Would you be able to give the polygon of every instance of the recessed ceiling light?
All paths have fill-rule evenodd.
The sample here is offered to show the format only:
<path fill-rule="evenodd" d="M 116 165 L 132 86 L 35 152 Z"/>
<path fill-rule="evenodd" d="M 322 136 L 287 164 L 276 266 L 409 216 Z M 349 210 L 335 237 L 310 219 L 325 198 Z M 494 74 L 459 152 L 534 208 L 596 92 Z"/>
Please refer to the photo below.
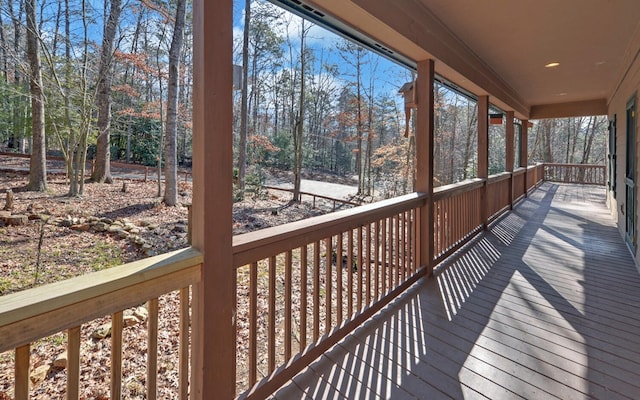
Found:
<path fill-rule="evenodd" d="M 565 96 L 569 93 L 565 92 L 559 92 L 561 93 L 556 93 L 555 96 Z"/>
<path fill-rule="evenodd" d="M 546 68 L 552 68 L 557 67 L 561 64 L 558 62 L 550 62 L 545 65 Z"/>

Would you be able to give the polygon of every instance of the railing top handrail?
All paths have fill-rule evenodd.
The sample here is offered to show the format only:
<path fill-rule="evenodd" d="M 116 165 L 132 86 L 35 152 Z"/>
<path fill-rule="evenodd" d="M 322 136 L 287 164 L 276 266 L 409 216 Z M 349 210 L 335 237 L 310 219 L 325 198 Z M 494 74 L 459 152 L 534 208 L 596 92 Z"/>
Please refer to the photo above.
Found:
<path fill-rule="evenodd" d="M 491 175 L 488 178 L 488 183 L 490 184 L 500 182 L 508 179 L 512 176 L 511 172 L 507 171 L 503 172 Z"/>
<path fill-rule="evenodd" d="M 478 178 L 467 179 L 467 180 L 452 184 L 441 186 L 434 189 L 434 202 L 458 195 L 463 193 L 477 189 L 483 186 L 486 179 Z"/>
<path fill-rule="evenodd" d="M 527 170 L 527 168 L 520 166 L 515 168 L 514 167 L 513 175 L 519 175 L 524 174 Z"/>
<path fill-rule="evenodd" d="M 428 199 L 426 194 L 417 192 L 390 199 L 328 214 L 310 218 L 260 230 L 233 236 L 234 269 L 260 259 L 325 238 L 404 211 L 421 206 Z M 257 248 L 261 250 L 256 253 Z"/>
<path fill-rule="evenodd" d="M 4 326 L 74 304 L 89 299 L 125 288 L 203 263 L 203 256 L 199 251 L 193 248 L 187 248 L 136 261 L 107 269 L 22 291 L 0 297 L 0 327 Z"/>
<path fill-rule="evenodd" d="M 545 166 L 549 166 L 568 167 L 575 167 L 594 168 L 603 168 L 607 167 L 603 164 L 588 164 L 568 163 L 544 163 Z"/>

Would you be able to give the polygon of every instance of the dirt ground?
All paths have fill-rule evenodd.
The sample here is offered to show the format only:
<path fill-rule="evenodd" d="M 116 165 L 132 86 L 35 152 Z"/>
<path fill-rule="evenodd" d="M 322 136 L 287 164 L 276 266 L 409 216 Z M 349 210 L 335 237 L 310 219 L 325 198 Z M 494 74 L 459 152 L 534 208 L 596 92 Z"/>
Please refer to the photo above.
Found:
<path fill-rule="evenodd" d="M 88 273 L 187 246 L 188 212 L 186 206 L 166 207 L 157 196 L 157 182 L 116 178 L 113 184 L 86 184 L 84 197 L 74 198 L 67 197 L 68 186 L 63 175 L 51 175 L 48 180 L 48 190 L 44 193 L 24 191 L 29 179 L 23 172 L 10 172 L 5 169 L 0 172 L 0 209 L 4 208 L 6 191 L 11 189 L 15 198 L 12 213 L 28 216 L 28 223 L 20 226 L 0 226 L 0 296 Z M 319 203 L 314 210 L 310 203 L 289 204 L 290 193 L 275 190 L 252 195 L 233 205 L 233 233 L 238 234 L 322 214 L 330 210 L 331 205 Z M 106 317 L 82 325 L 81 399 L 108 399 L 110 340 L 91 338 L 110 319 Z M 178 376 L 177 365 L 178 311 L 179 304 L 177 292 L 160 297 L 160 367 L 163 373 L 159 375 L 159 398 L 174 398 Z M 145 371 L 146 351 L 146 323 L 142 323 L 125 328 L 124 337 L 125 347 L 123 357 L 124 397 L 130 399 L 144 398 Z M 32 369 L 47 368 L 64 350 L 66 339 L 62 333 L 31 344 Z M 66 375 L 63 369 L 48 368 L 45 377 L 32 385 L 31 399 L 64 398 Z M 0 399 L 13 398 L 13 352 L 0 354 Z M 181 182 L 179 188 L 181 204 L 191 204 L 191 182 Z M 123 228 L 110 232 L 108 227 Z"/>

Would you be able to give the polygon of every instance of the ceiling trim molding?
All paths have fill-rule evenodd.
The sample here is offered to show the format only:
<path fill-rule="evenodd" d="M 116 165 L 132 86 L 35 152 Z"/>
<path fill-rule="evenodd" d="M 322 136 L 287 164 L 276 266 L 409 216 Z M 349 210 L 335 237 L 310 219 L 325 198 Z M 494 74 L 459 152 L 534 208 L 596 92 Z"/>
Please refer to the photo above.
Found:
<path fill-rule="evenodd" d="M 600 115 L 607 115 L 608 112 L 607 99 L 596 99 L 592 100 L 552 104 L 536 105 L 532 106 L 530 112 L 530 119 L 532 120 L 554 118 L 561 118 L 585 116 Z"/>

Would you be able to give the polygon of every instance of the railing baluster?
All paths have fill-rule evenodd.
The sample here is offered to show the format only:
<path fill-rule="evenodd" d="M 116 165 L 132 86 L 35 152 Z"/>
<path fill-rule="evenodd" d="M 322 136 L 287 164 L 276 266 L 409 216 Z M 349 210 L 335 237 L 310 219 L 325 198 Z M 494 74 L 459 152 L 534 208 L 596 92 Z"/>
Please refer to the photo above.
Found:
<path fill-rule="evenodd" d="M 374 229 L 375 233 L 374 236 L 374 266 L 375 278 L 374 287 L 375 285 L 374 298 L 376 302 L 380 297 L 380 270 L 381 272 L 380 263 L 380 221 L 376 221 L 374 225 Z"/>
<path fill-rule="evenodd" d="M 268 330 L 269 334 L 268 345 L 268 372 L 272 373 L 275 369 L 276 362 L 275 358 L 276 352 L 276 306 L 276 256 L 270 256 L 268 264 L 269 287 L 268 310 Z"/>
<path fill-rule="evenodd" d="M 364 266 L 363 255 L 364 251 L 363 240 L 363 226 L 358 227 L 358 244 L 357 267 L 358 272 L 357 295 L 357 310 L 359 313 L 362 309 L 363 297 L 363 274 Z"/>
<path fill-rule="evenodd" d="M 402 259 L 403 259 L 402 264 L 403 264 L 402 277 L 401 282 L 405 281 L 408 274 L 408 267 L 409 269 L 408 263 L 409 259 L 408 258 L 409 253 L 408 250 L 408 223 L 406 215 L 406 211 L 401 213 L 402 223 L 402 231 L 403 237 L 402 235 L 403 243 L 402 250 L 403 254 Z"/>
<path fill-rule="evenodd" d="M 452 235 L 452 230 L 453 228 L 451 222 L 451 214 L 452 208 L 453 198 L 449 198 L 445 200 L 445 206 L 442 218 L 443 230 L 443 250 L 448 248 L 450 246 Z"/>
<path fill-rule="evenodd" d="M 398 285 L 400 285 L 404 280 L 406 268 L 406 229 L 405 222 L 404 213 L 400 213 L 398 216 L 400 225 L 400 260 L 398 273 Z"/>
<path fill-rule="evenodd" d="M 111 346 L 111 399 L 120 399 L 121 396 L 122 361 L 122 343 L 123 321 L 123 311 L 118 311 L 112 315 Z"/>
<path fill-rule="evenodd" d="M 460 196 L 457 195 L 451 198 L 449 213 L 449 219 L 448 223 L 451 227 L 451 234 L 448 242 L 446 247 L 448 248 L 455 245 L 457 243 L 459 236 L 459 212 Z"/>
<path fill-rule="evenodd" d="M 353 275 L 354 271 L 353 260 L 354 253 L 353 255 L 354 242 L 353 237 L 354 233 L 352 229 L 348 232 L 347 249 L 347 274 L 348 296 L 347 300 L 348 312 L 348 319 L 351 319 L 353 312 Z"/>
<path fill-rule="evenodd" d="M 336 322 L 337 326 L 341 326 L 343 319 L 343 284 L 342 280 L 343 268 L 343 233 L 339 233 L 337 236 L 336 249 L 336 285 L 337 309 L 336 313 L 337 317 L 337 321 Z"/>
<path fill-rule="evenodd" d="M 249 386 L 253 386 L 257 381 L 257 321 L 258 317 L 257 310 L 257 296 L 258 290 L 257 285 L 258 281 L 257 278 L 258 262 L 250 263 L 249 276 L 249 355 Z"/>
<path fill-rule="evenodd" d="M 454 198 L 448 198 L 445 202 L 445 209 L 443 217 L 443 229 L 444 233 L 443 238 L 443 249 L 447 249 L 451 245 L 453 236 L 452 212 L 454 208 L 453 206 Z"/>
<path fill-rule="evenodd" d="M 364 245 L 365 252 L 364 261 L 366 265 L 366 269 L 364 269 L 364 264 L 363 266 L 366 282 L 365 281 L 366 295 L 365 297 L 366 301 L 366 306 L 369 306 L 371 303 L 371 293 L 372 289 L 371 280 L 371 259 L 372 235 L 371 224 L 366 224 L 366 245 Z"/>
<path fill-rule="evenodd" d="M 381 220 L 380 228 L 382 233 L 381 244 L 381 275 L 382 273 L 381 282 L 381 290 L 382 296 L 386 294 L 387 271 L 388 261 L 387 248 L 387 244 L 389 236 L 387 230 L 387 217 Z"/>
<path fill-rule="evenodd" d="M 285 356 L 285 360 L 289 360 L 291 357 L 291 346 L 292 326 L 291 322 L 292 316 L 292 251 L 290 250 L 286 252 L 285 261 L 285 291 L 284 306 L 285 310 L 284 321 L 284 338 Z"/>
<path fill-rule="evenodd" d="M 437 224 L 437 250 L 434 255 L 439 255 L 443 250 L 446 246 L 445 243 L 445 223 L 446 205 L 447 199 L 443 199 L 438 202 L 438 214 L 434 217 Z"/>
<path fill-rule="evenodd" d="M 434 235 L 432 244 L 434 247 L 434 257 L 436 257 L 440 254 L 441 244 L 440 245 L 441 239 L 441 201 L 434 202 Z"/>
<path fill-rule="evenodd" d="M 320 242 L 316 241 L 314 244 L 313 286 L 313 300 L 314 298 L 313 311 L 314 320 L 313 329 L 313 342 L 316 344 L 319 338 L 320 326 L 320 253 L 321 249 Z"/>
<path fill-rule="evenodd" d="M 395 280 L 396 271 L 398 271 L 400 267 L 400 216 L 397 214 L 393 216 L 394 227 L 395 226 L 394 240 L 395 260 L 389 272 L 389 287 L 394 288 L 396 283 Z"/>
<path fill-rule="evenodd" d="M 468 233 L 465 228 L 464 218 L 465 202 L 466 194 L 461 194 L 456 197 L 456 219 L 455 223 L 456 227 L 456 234 L 454 243 L 452 245 L 457 243 Z"/>
<path fill-rule="evenodd" d="M 405 232 L 406 230 L 405 239 L 405 262 L 404 281 L 410 276 L 411 268 L 411 241 L 410 243 L 411 237 L 411 225 L 410 212 L 405 210 L 404 214 Z"/>
<path fill-rule="evenodd" d="M 182 400 L 187 400 L 189 391 L 189 329 L 190 325 L 189 304 L 190 287 L 186 287 L 181 289 L 180 290 L 180 317 L 179 315 L 180 321 L 179 363 L 179 398 Z"/>
<path fill-rule="evenodd" d="M 30 345 L 29 344 L 19 347 L 15 351 L 15 400 L 27 400 L 29 397 L 29 389 L 30 349 Z"/>
<path fill-rule="evenodd" d="M 155 298 L 148 301 L 148 315 L 147 360 L 147 398 L 150 400 L 155 400 L 157 396 L 157 373 L 158 333 L 158 316 L 159 308 L 158 299 Z"/>
<path fill-rule="evenodd" d="M 445 248 L 449 247 L 453 241 L 453 226 L 452 221 L 456 219 L 455 212 L 454 197 L 448 198 L 446 203 L 447 205 L 446 212 L 444 216 L 444 238 Z"/>
<path fill-rule="evenodd" d="M 418 255 L 417 257 L 418 251 L 418 233 L 417 235 L 418 229 L 418 212 L 415 208 L 411 211 L 412 221 L 412 230 L 411 235 L 412 251 L 411 255 L 412 259 L 412 266 L 411 271 L 412 275 L 416 273 L 418 269 Z"/>
<path fill-rule="evenodd" d="M 303 350 L 307 344 L 307 311 L 308 305 L 307 298 L 308 276 L 307 272 L 308 260 L 308 250 L 307 245 L 301 246 L 300 255 L 300 272 L 301 276 L 300 281 L 300 334 L 299 332 L 300 340 L 300 349 Z"/>
<path fill-rule="evenodd" d="M 330 237 L 325 239 L 325 255 L 326 253 L 325 262 L 325 334 L 327 334 L 331 331 L 332 323 L 332 295 L 331 291 L 332 287 L 332 258 L 333 254 L 332 241 L 332 237 Z"/>
<path fill-rule="evenodd" d="M 67 334 L 67 358 L 68 362 L 67 373 L 67 400 L 77 400 L 79 397 L 80 359 L 80 355 L 81 329 L 80 326 L 68 329 Z"/>
<path fill-rule="evenodd" d="M 459 229 L 458 228 L 458 223 L 460 219 L 459 216 L 459 208 L 460 196 L 454 196 L 451 200 L 451 205 L 449 215 L 449 219 L 448 223 L 450 224 L 451 228 L 451 234 L 450 239 L 447 244 L 447 247 L 452 246 L 456 244 L 458 240 Z"/>

